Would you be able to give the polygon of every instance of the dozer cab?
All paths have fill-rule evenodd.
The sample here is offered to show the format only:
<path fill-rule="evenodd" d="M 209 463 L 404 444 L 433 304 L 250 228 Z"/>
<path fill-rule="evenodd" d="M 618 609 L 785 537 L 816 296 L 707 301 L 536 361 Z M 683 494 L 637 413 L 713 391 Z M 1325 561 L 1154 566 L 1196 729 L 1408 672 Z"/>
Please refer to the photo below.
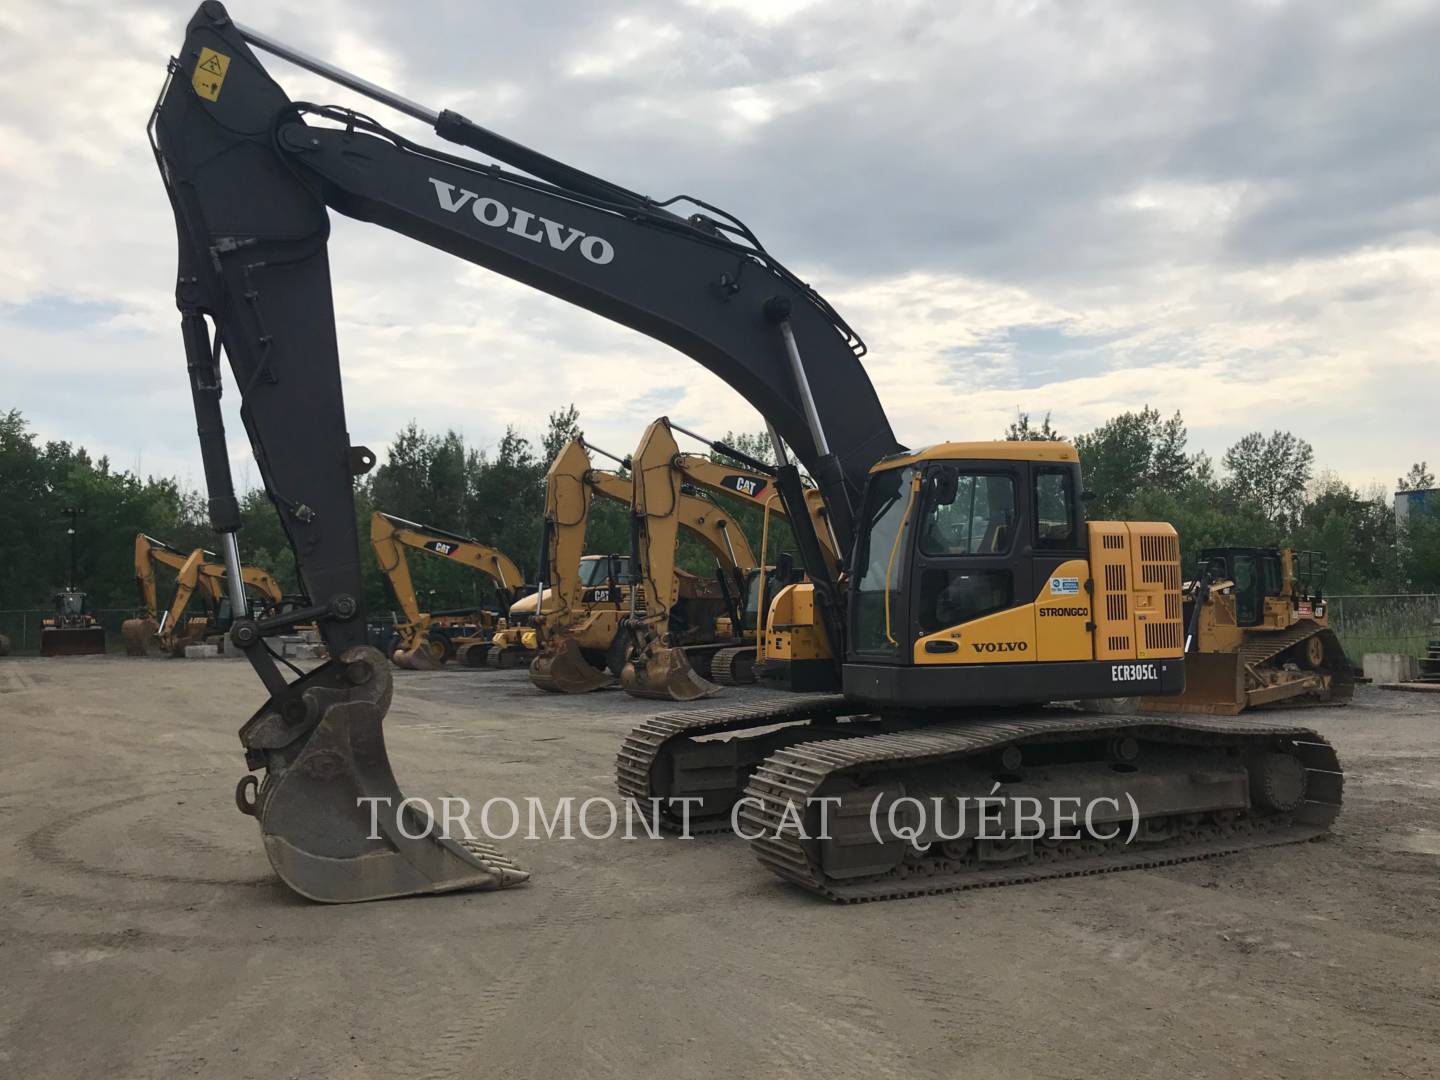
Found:
<path fill-rule="evenodd" d="M 106 650 L 104 630 L 88 608 L 87 594 L 71 587 L 56 593 L 53 598 L 53 612 L 42 619 L 40 655 L 46 657 L 103 654 Z"/>
<path fill-rule="evenodd" d="M 1230 716 L 1258 707 L 1344 704 L 1354 696 L 1354 671 L 1335 632 L 1329 627 L 1324 588 L 1329 564 L 1319 552 L 1280 548 L 1217 547 L 1201 550 L 1196 578 L 1184 584 L 1184 609 L 1187 629 L 1186 686 L 1183 695 L 1144 698 L 1142 709 Z"/>
<path fill-rule="evenodd" d="M 179 264 L 174 285 L 212 521 L 237 586 L 240 524 L 220 407 L 222 355 L 241 390 L 241 417 L 312 607 L 272 620 L 239 620 L 230 632 L 264 683 L 268 699 L 239 732 L 249 770 L 236 791 L 243 810 L 256 818 L 273 868 L 297 892 L 330 902 L 515 884 L 526 876 L 493 848 L 451 836 L 401 795 L 383 745 L 392 667 L 368 642 L 352 488 L 376 457 L 348 438 L 328 255 L 331 210 L 404 235 L 650 336 L 706 367 L 762 414 L 782 463 L 775 476 L 809 580 L 809 619 L 822 630 L 842 692 L 653 716 L 629 735 L 616 761 L 620 791 L 642 798 L 698 794 L 702 819 L 727 827 L 735 801 L 762 865 L 817 895 L 839 900 L 878 899 L 1151 865 L 1318 837 L 1339 813 L 1343 777 L 1335 752 L 1317 732 L 1296 724 L 1214 716 L 1105 716 L 1030 708 L 1046 701 L 1172 694 L 1184 687 L 1179 543 L 1165 523 L 1088 522 L 1079 503 L 1079 457 L 1066 444 L 943 443 L 913 451 L 898 441 L 863 364 L 867 345 L 826 298 L 767 249 L 751 227 L 708 200 L 646 195 L 544 155 L 452 111 L 429 108 L 236 23 L 219 0 L 206 0 L 191 19 L 151 122 L 152 145 L 176 220 Z M 1013 822 L 987 834 L 985 820 L 911 822 L 905 798 L 976 799 L 999 795 L 1012 813 L 1020 797 L 1087 804 L 1119 793 L 1135 796 L 1122 813 L 1071 832 L 1024 835 Z M 438 138 L 484 157 L 418 144 L 365 111 L 291 99 L 258 60 L 253 45 L 428 125 Z M 662 650 L 677 644 L 655 617 L 672 583 L 654 562 L 639 571 L 646 604 L 633 677 L 638 683 L 666 684 Z M 262 645 L 266 631 L 315 619 L 332 659 L 291 682 Z M 674 488 L 636 460 L 638 528 L 672 529 Z M 803 466 L 823 500 L 844 571 L 830 572 L 805 509 Z M 835 828 L 816 834 L 822 800 Z M 769 214 L 784 214 L 785 202 L 761 199 Z M 1108 827 L 1129 823 L 1136 845 Z"/>

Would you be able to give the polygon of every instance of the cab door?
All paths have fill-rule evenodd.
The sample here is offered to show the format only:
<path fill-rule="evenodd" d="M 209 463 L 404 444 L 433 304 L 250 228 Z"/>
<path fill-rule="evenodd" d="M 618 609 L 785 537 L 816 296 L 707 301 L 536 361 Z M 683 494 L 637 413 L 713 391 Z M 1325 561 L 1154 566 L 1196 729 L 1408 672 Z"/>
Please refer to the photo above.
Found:
<path fill-rule="evenodd" d="M 1033 660 L 1035 583 L 1028 492 L 1029 466 L 1024 462 L 947 461 L 928 464 L 923 476 L 911 552 L 912 570 L 909 595 L 913 640 L 923 639 L 913 653 L 914 663 L 983 663 Z M 1002 614 L 1023 607 L 1010 616 Z"/>

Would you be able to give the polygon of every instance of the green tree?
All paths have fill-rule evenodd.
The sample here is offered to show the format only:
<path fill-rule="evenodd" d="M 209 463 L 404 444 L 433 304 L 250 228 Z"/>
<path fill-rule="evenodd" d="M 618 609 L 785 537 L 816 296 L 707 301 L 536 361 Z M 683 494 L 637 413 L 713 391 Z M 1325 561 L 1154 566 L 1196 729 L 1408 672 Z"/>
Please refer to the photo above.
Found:
<path fill-rule="evenodd" d="M 1017 409 L 1016 420 L 1011 423 L 1007 429 L 1004 438 L 1008 441 L 1064 441 L 1064 437 L 1051 425 L 1051 414 L 1047 412 L 1039 426 L 1031 426 L 1030 414 Z"/>
<path fill-rule="evenodd" d="M 1433 489 L 1435 485 L 1435 475 L 1428 470 L 1426 462 L 1422 461 L 1412 465 L 1408 473 L 1397 480 L 1397 491 L 1402 492 Z"/>
<path fill-rule="evenodd" d="M 1310 443 L 1289 432 L 1275 431 L 1268 438 L 1258 431 L 1248 434 L 1227 450 L 1222 460 L 1228 474 L 1226 486 L 1235 502 L 1255 502 L 1269 521 L 1284 524 L 1296 523 L 1300 518 L 1312 472 L 1314 457 Z"/>

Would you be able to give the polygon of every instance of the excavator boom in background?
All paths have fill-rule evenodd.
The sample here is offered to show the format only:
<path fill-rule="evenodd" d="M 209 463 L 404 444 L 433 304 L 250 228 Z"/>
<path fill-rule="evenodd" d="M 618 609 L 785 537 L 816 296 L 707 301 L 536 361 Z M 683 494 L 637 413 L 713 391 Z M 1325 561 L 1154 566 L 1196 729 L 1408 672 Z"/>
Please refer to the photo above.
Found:
<path fill-rule="evenodd" d="M 375 511 L 371 518 L 371 543 L 379 566 L 405 618 L 395 626 L 399 644 L 390 657 L 398 667 L 430 671 L 463 652 L 467 666 L 482 666 L 495 625 L 520 597 L 525 588 L 523 573 L 508 555 L 473 538 Z M 406 548 L 426 553 L 487 575 L 495 585 L 498 610 L 469 609 L 453 612 L 421 612 L 406 556 Z"/>
<path fill-rule="evenodd" d="M 1178 693 L 1184 681 L 1178 538 L 1168 524 L 1086 521 L 1074 449 L 1062 444 L 943 443 L 910 452 L 898 443 L 862 363 L 865 345 L 825 299 L 768 252 L 745 223 L 705 201 L 649 198 L 526 148 L 450 111 L 431 110 L 235 23 L 218 0 L 205 0 L 191 21 L 152 118 L 152 142 L 176 219 L 179 253 L 176 295 L 214 527 L 238 585 L 239 525 L 220 408 L 222 350 L 241 394 L 240 413 L 312 606 L 274 620 L 239 620 L 230 632 L 264 682 L 270 698 L 240 731 L 248 767 L 237 797 L 258 821 L 273 868 L 297 892 L 332 902 L 517 883 L 525 875 L 490 846 L 454 840 L 407 808 L 385 754 L 382 727 L 391 691 L 389 663 L 367 643 L 352 489 L 375 455 L 348 441 L 327 252 L 330 209 L 381 226 L 507 276 L 668 344 L 724 380 L 765 418 L 780 462 L 775 476 L 810 582 L 804 620 L 821 630 L 844 693 L 658 717 L 631 732 L 616 762 L 621 791 L 644 798 L 700 793 L 709 820 L 723 820 L 743 790 L 757 857 L 773 871 L 823 897 L 873 899 L 1190 858 L 1320 835 L 1338 813 L 1341 782 L 1336 755 L 1316 732 L 1279 722 L 984 711 L 1051 700 Z M 863 824 L 911 791 L 946 800 L 1005 794 L 1090 801 L 1121 788 L 1139 793 L 1134 815 L 1147 843 L 1121 848 L 1089 833 L 1072 842 L 919 831 L 907 845 L 902 826 L 872 838 Z M 254 55 L 252 44 L 424 122 L 443 140 L 487 156 L 484 162 L 416 143 L 354 109 L 291 101 Z M 261 644 L 268 629 L 313 617 L 331 661 L 289 683 Z M 637 506 L 647 530 L 668 530 L 669 480 L 637 465 Z M 807 514 L 800 466 L 813 477 L 844 569 L 832 575 Z M 839 832 L 818 840 L 786 817 L 831 797 Z"/>
<path fill-rule="evenodd" d="M 621 674 L 630 650 L 629 624 L 651 608 L 651 593 L 637 584 L 636 566 L 643 561 L 663 560 L 668 562 L 670 587 L 664 591 L 667 616 L 674 633 L 696 648 L 713 651 L 724 646 L 717 629 L 734 616 L 734 595 L 755 557 L 747 539 L 723 508 L 689 490 L 679 490 L 673 506 L 675 529 L 672 535 L 655 536 L 629 556 L 577 556 L 582 549 L 592 500 L 601 497 L 634 511 L 632 480 L 612 471 L 593 468 L 583 438 L 576 438 L 564 446 L 547 472 L 544 518 L 544 576 L 548 581 L 546 618 L 532 627 L 541 650 L 529 669 L 535 686 L 551 692 L 584 693 L 610 685 Z M 675 565 L 675 545 L 681 531 L 700 541 L 716 564 L 716 576 L 712 581 L 687 572 Z M 670 548 L 652 551 L 652 545 Z"/>
<path fill-rule="evenodd" d="M 183 656 L 185 648 L 213 634 L 222 633 L 234 617 L 226 587 L 224 564 L 211 562 L 215 554 L 199 548 L 187 553 L 141 532 L 135 537 L 135 573 L 144 615 L 124 622 L 120 630 L 129 656 L 148 656 L 152 643 L 171 656 Z M 265 569 L 244 564 L 241 568 L 242 590 L 253 596 L 261 612 L 276 612 L 284 600 L 279 582 Z M 177 575 L 171 603 L 162 612 L 159 608 L 155 566 L 171 567 Z M 189 603 L 198 592 L 204 604 L 204 614 L 186 618 Z"/>

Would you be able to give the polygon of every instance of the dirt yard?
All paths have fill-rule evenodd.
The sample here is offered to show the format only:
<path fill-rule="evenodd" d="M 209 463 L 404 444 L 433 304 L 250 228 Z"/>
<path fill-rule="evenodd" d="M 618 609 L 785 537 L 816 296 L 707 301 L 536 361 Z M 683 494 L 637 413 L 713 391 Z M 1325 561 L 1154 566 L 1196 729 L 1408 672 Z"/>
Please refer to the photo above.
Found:
<path fill-rule="evenodd" d="M 243 662 L 105 659 L 0 661 L 0 1077 L 427 1078 L 956 1077 L 1435 1077 L 1440 1061 L 1440 699 L 1361 688 L 1353 708 L 1303 714 L 1336 745 L 1347 771 L 1346 804 L 1332 840 L 1169 868 L 870 905 L 833 906 L 786 886 L 762 870 L 739 840 L 513 840 L 501 846 L 534 873 L 527 887 L 332 908 L 298 900 L 271 875 L 254 822 L 237 813 L 231 795 L 243 764 L 234 732 L 263 696 Z M 386 734 L 401 787 L 416 794 L 558 798 L 613 794 L 613 758 L 624 731 L 659 706 L 609 692 L 568 700 L 538 694 L 520 672 L 399 672 Z"/>

